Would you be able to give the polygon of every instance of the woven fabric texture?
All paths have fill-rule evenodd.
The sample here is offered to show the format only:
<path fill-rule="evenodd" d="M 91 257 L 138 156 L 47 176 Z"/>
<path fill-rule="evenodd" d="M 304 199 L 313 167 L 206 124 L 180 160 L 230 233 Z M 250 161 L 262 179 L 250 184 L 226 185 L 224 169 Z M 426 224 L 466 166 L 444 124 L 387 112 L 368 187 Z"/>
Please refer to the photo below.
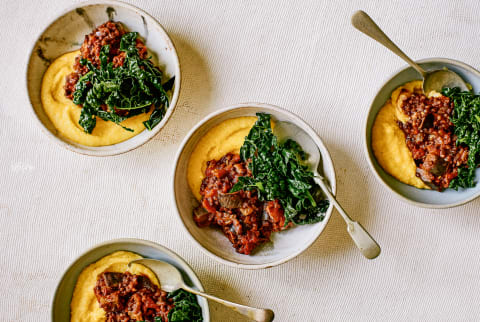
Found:
<path fill-rule="evenodd" d="M 377 91 L 388 77 L 404 65 L 403 61 L 350 26 L 350 16 L 358 9 L 366 10 L 411 58 L 443 57 L 454 58 L 479 68 L 480 1 L 332 1 L 316 0 L 294 1 L 140 1 L 132 2 L 158 19 L 171 36 L 176 46 L 182 67 L 182 89 L 177 108 L 167 126 L 150 142 L 133 151 L 119 156 L 102 158 L 82 156 L 61 148 L 45 136 L 31 115 L 25 84 L 25 70 L 29 51 L 39 33 L 56 14 L 76 1 L 51 0 L 47 1 L 3 0 L 0 5 L 0 165 L 0 270 L 2 274 L 0 281 L 2 321 L 49 321 L 53 292 L 66 267 L 80 254 L 97 243 L 114 238 L 133 237 L 151 240 L 171 248 L 191 264 L 209 293 L 236 302 L 273 309 L 279 322 L 316 321 L 480 321 L 480 199 L 455 209 L 431 210 L 414 207 L 399 200 L 376 181 L 367 164 L 363 147 L 364 133 L 363 128 L 368 108 Z M 208 113 L 232 104 L 251 101 L 275 104 L 299 115 L 317 131 L 329 149 L 336 169 L 338 199 L 353 218 L 361 222 L 382 245 L 382 255 L 373 261 L 365 260 L 350 240 L 344 223 L 336 211 L 318 241 L 303 254 L 283 265 L 265 270 L 247 271 L 226 267 L 205 256 L 186 236 L 176 217 L 171 192 L 172 163 L 179 144 L 189 130 Z M 212 321 L 248 321 L 242 316 L 211 302 Z"/>

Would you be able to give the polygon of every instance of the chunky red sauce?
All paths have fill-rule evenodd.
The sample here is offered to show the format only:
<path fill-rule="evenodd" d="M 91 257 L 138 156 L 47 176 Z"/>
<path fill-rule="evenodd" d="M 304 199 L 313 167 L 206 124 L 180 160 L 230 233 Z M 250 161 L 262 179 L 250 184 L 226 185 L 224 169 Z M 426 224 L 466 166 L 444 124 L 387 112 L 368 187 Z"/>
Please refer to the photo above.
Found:
<path fill-rule="evenodd" d="M 454 107 L 453 103 L 449 98 L 444 96 L 427 98 L 423 93 L 414 93 L 410 96 L 406 95 L 400 95 L 400 99 L 403 100 L 401 107 L 408 118 L 407 122 L 403 123 L 399 122 L 399 125 L 405 134 L 407 146 L 411 152 L 417 166 L 417 176 L 430 186 L 441 191 L 449 187 L 450 181 L 458 176 L 458 168 L 466 165 L 468 157 L 468 148 L 464 146 L 456 144 L 457 137 L 454 133 L 454 128 L 453 124 L 450 120 Z"/>
<path fill-rule="evenodd" d="M 255 191 L 239 191 L 232 194 L 228 193 L 241 176 L 252 176 L 246 162 L 242 162 L 239 155 L 230 153 L 218 160 L 212 160 L 207 163 L 207 167 L 200 191 L 202 198 L 202 205 L 194 210 L 194 219 L 199 227 L 215 226 L 220 228 L 233 245 L 237 252 L 249 255 L 259 245 L 268 241 L 272 232 L 279 231 L 292 226 L 290 224 L 284 227 L 285 219 L 283 210 L 278 200 L 265 202 L 259 200 Z"/>
<path fill-rule="evenodd" d="M 168 312 L 174 307 L 173 300 L 167 298 L 167 293 L 161 290 L 151 282 L 148 277 L 141 275 L 134 275 L 127 272 L 123 273 L 104 272 L 98 277 L 94 292 L 101 308 L 105 310 L 106 314 L 106 322 L 123 322 L 144 321 L 153 322 L 155 317 L 161 317 L 163 322 L 168 322 Z"/>
<path fill-rule="evenodd" d="M 126 32 L 121 23 L 109 21 L 95 28 L 90 34 L 86 35 L 83 43 L 80 49 L 80 55 L 76 57 L 74 65 L 74 70 L 71 74 L 67 75 L 64 87 L 66 97 L 72 100 L 76 84 L 80 78 L 82 76 L 88 72 L 88 67 L 80 64 L 80 59 L 88 59 L 97 68 L 99 68 L 100 64 L 99 58 L 101 49 L 104 45 L 109 45 L 110 49 L 108 62 L 113 62 L 113 67 L 123 66 L 126 52 L 120 51 L 120 42 L 122 37 Z M 142 59 L 147 58 L 147 48 L 140 38 L 136 38 L 136 45 L 139 54 Z M 116 110 L 116 113 L 120 115 L 124 115 L 128 114 L 128 111 L 124 110 Z M 105 105 L 104 110 L 108 109 Z"/>

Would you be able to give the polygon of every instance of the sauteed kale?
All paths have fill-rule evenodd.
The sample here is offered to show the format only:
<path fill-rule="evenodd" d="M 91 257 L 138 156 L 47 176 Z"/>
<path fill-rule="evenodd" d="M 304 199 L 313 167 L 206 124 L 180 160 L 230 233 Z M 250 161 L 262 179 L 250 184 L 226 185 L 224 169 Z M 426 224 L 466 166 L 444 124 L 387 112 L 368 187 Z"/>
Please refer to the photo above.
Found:
<path fill-rule="evenodd" d="M 468 91 L 461 92 L 459 88 L 444 88 L 441 93 L 448 97 L 453 101 L 454 105 L 453 113 L 450 119 L 454 126 L 454 132 L 457 137 L 457 145 L 462 144 L 468 147 L 469 151 L 468 160 L 468 167 L 461 167 L 458 171 L 458 176 L 451 181 L 450 188 L 457 190 L 460 188 L 469 188 L 475 186 L 475 173 L 476 169 L 480 164 L 480 96 Z"/>
<path fill-rule="evenodd" d="M 168 294 L 168 298 L 173 299 L 174 303 L 174 307 L 170 310 L 168 314 L 168 318 L 169 322 L 199 322 L 203 321 L 202 313 L 201 308 L 198 303 L 195 295 L 181 289 L 175 291 Z"/>
<path fill-rule="evenodd" d="M 324 217 L 323 213 L 328 209 L 329 201 L 324 199 L 318 186 L 314 183 L 313 174 L 303 162 L 306 158 L 306 154 L 294 140 L 288 140 L 283 143 L 278 142 L 276 137 L 273 133 L 269 114 L 257 113 L 258 119 L 246 138 L 240 150 L 241 160 L 249 162 L 248 167 L 252 173 L 252 177 L 240 177 L 237 183 L 232 188 L 229 192 L 235 192 L 241 190 L 256 190 L 261 201 L 279 200 L 284 210 L 285 220 L 285 226 L 290 222 L 297 224 L 307 224 L 321 221 Z"/>
<path fill-rule="evenodd" d="M 88 67 L 88 72 L 79 79 L 75 86 L 75 91 L 73 95 L 73 102 L 82 107 L 79 123 L 86 133 L 91 133 L 96 125 L 96 115 L 106 121 L 110 121 L 119 124 L 128 118 L 142 113 L 146 113 L 153 107 L 153 111 L 148 120 L 144 122 L 145 127 L 150 130 L 160 123 L 165 114 L 169 104 L 167 92 L 172 89 L 174 82 L 174 77 L 162 84 L 163 73 L 148 59 L 141 59 L 136 46 L 137 32 L 130 32 L 123 35 L 120 42 L 120 51 L 125 52 L 125 59 L 123 65 L 114 68 L 113 63 L 108 61 L 110 46 L 105 44 L 101 49 L 99 58 L 100 62 L 99 68 L 95 67 L 92 62 L 84 58 L 80 60 L 80 65 Z M 132 131 L 134 130 L 122 126 L 125 130 Z"/>

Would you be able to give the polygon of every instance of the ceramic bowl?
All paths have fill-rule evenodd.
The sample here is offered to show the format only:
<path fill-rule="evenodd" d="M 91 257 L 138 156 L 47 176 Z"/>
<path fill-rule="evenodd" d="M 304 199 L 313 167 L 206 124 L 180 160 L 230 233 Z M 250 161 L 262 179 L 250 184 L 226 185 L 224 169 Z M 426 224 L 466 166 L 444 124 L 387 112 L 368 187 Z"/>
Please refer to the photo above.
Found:
<path fill-rule="evenodd" d="M 175 253 L 163 246 L 149 241 L 138 239 L 118 239 L 105 242 L 98 245 L 84 253 L 73 263 L 68 268 L 62 277 L 56 289 L 53 300 L 52 309 L 52 322 L 62 322 L 70 320 L 70 304 L 76 282 L 80 274 L 85 267 L 116 251 L 128 251 L 136 253 L 146 258 L 158 259 L 170 263 L 180 270 L 187 285 L 203 292 L 204 290 L 200 281 L 188 264 Z M 202 309 L 203 318 L 206 322 L 210 321 L 210 316 L 208 303 L 205 298 L 197 296 L 198 302 Z"/>
<path fill-rule="evenodd" d="M 371 104 L 368 114 L 365 126 L 365 150 L 368 163 L 376 178 L 393 193 L 402 200 L 406 201 L 417 206 L 431 208 L 447 208 L 461 205 L 470 201 L 476 198 L 480 195 L 480 183 L 473 188 L 458 190 L 448 189 L 442 192 L 420 189 L 402 183 L 385 172 L 378 163 L 374 155 L 371 145 L 371 130 L 377 114 L 396 88 L 405 83 L 414 80 L 421 79 L 420 75 L 411 67 L 407 67 L 394 74 L 381 88 Z M 440 58 L 432 58 L 418 61 L 425 70 L 434 70 L 441 69 L 445 67 L 457 73 L 468 83 L 472 84 L 475 94 L 480 90 L 480 72 L 469 66 L 461 62 L 450 59 Z M 476 180 L 480 181 L 480 169 L 476 169 Z"/>
<path fill-rule="evenodd" d="M 193 220 L 192 215 L 193 211 L 199 204 L 189 187 L 187 179 L 187 168 L 191 153 L 200 139 L 213 127 L 227 119 L 244 116 L 254 116 L 259 112 L 271 114 L 274 121 L 289 121 L 300 127 L 312 137 L 320 150 L 323 161 L 320 166 L 319 171 L 328 181 L 334 194 L 336 190 L 335 172 L 332 161 L 326 147 L 313 129 L 297 116 L 278 107 L 266 104 L 252 103 L 245 103 L 232 106 L 210 114 L 197 124 L 187 135 L 181 145 L 176 157 L 173 182 L 174 200 L 179 217 L 184 228 L 195 244 L 209 256 L 223 264 L 244 269 L 258 269 L 272 267 L 288 261 L 301 253 L 314 243 L 326 226 L 332 212 L 332 206 L 326 211 L 324 221 L 315 224 L 299 226 L 280 232 L 272 233 L 271 242 L 263 245 L 252 255 L 245 255 L 237 253 L 229 241 L 219 229 L 209 228 L 199 228 Z"/>
<path fill-rule="evenodd" d="M 158 21 L 147 13 L 131 5 L 116 1 L 105 0 L 85 2 L 65 10 L 57 16 L 39 36 L 32 49 L 27 66 L 26 85 L 34 117 L 38 120 L 41 127 L 48 136 L 61 145 L 73 151 L 83 154 L 97 156 L 105 156 L 123 153 L 131 150 L 145 143 L 158 133 L 164 126 L 175 109 L 180 90 L 180 65 L 173 43 Z M 85 35 L 90 33 L 95 27 L 110 19 L 121 22 L 131 31 L 137 31 L 145 41 L 149 51 L 156 65 L 160 67 L 165 74 L 167 78 L 175 76 L 175 82 L 168 110 L 162 121 L 151 131 L 145 130 L 133 137 L 123 142 L 109 146 L 91 147 L 78 144 L 60 136 L 43 109 L 40 97 L 41 84 L 43 76 L 49 64 L 56 58 L 65 53 L 79 49 L 84 39 Z"/>

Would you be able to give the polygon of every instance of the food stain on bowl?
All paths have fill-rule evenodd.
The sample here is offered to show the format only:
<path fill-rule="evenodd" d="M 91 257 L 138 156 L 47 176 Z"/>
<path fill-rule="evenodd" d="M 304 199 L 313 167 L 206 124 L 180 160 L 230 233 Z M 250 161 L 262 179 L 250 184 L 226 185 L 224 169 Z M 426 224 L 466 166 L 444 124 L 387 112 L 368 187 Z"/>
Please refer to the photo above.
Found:
<path fill-rule="evenodd" d="M 46 134 L 65 147 L 79 153 L 98 156 L 119 154 L 137 147 L 151 139 L 165 124 L 175 108 L 180 88 L 180 69 L 177 55 L 170 39 L 158 22 L 148 14 L 133 6 L 118 2 L 91 2 L 67 10 L 52 22 L 41 35 L 34 46 L 27 69 L 27 87 L 34 114 L 46 130 Z"/>

